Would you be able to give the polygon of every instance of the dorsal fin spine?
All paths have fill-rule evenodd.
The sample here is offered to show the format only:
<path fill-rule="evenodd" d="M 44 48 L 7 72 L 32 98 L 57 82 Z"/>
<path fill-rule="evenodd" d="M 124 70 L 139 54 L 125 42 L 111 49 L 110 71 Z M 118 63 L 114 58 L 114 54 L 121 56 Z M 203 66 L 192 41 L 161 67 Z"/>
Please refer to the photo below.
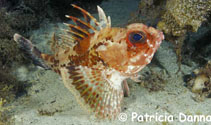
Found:
<path fill-rule="evenodd" d="M 81 34 L 71 30 L 63 30 L 66 32 L 70 33 L 74 35 L 76 35 L 83 39 L 84 37 L 85 36 Z"/>
<path fill-rule="evenodd" d="M 66 17 L 72 20 L 73 20 L 73 22 L 77 25 L 78 25 L 77 21 L 81 23 L 91 29 L 95 31 L 96 29 L 88 23 L 85 22 L 77 18 L 72 16 L 66 15 Z"/>
<path fill-rule="evenodd" d="M 63 23 L 66 25 L 70 27 L 70 28 L 74 28 L 84 33 L 84 34 L 89 35 L 89 33 L 85 30 L 78 26 L 76 26 L 71 24 Z"/>
<path fill-rule="evenodd" d="M 96 19 L 96 18 L 93 17 L 90 13 L 78 6 L 73 4 L 70 4 L 75 8 L 76 8 L 82 12 L 84 16 L 85 19 L 88 20 L 86 16 L 90 17 L 91 19 L 91 21 L 92 19 L 97 27 L 99 24 Z M 89 22 L 88 21 L 88 23 L 89 23 Z"/>

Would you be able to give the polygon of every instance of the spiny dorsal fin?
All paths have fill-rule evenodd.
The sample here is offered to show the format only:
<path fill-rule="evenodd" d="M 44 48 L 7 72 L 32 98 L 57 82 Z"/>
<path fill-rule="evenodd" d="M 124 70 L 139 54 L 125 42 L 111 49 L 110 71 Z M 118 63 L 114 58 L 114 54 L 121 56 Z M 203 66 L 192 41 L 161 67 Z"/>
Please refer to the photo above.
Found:
<path fill-rule="evenodd" d="M 89 22 L 85 22 L 80 19 L 79 19 L 75 17 L 66 15 L 66 17 L 70 19 L 78 26 L 79 26 L 79 28 L 89 31 L 89 29 L 94 30 L 92 31 L 96 31 L 96 28 L 92 26 Z"/>
<path fill-rule="evenodd" d="M 111 27 L 111 20 L 109 15 L 108 18 L 106 16 L 102 8 L 98 6 L 97 6 L 99 18 L 100 28 L 102 29 L 104 27 Z"/>
<path fill-rule="evenodd" d="M 78 6 L 73 4 L 70 4 L 75 8 L 76 8 L 81 11 L 87 23 L 91 23 L 91 21 L 93 21 L 95 25 L 96 26 L 100 25 L 99 24 L 96 19 L 96 18 L 93 17 L 90 13 Z"/>
<path fill-rule="evenodd" d="M 106 27 L 111 27 L 111 20 L 109 16 L 107 18 L 106 16 L 103 10 L 103 9 L 98 6 L 97 6 L 99 18 L 99 23 L 90 13 L 76 5 L 72 4 L 73 7 L 78 9 L 79 10 L 80 10 L 84 17 L 84 20 L 82 20 L 78 18 L 71 16 L 66 15 L 66 17 L 72 20 L 75 24 L 76 25 L 71 24 L 63 23 L 69 27 L 69 30 L 65 30 L 65 32 L 76 40 L 76 42 L 79 42 L 88 37 L 92 34 Z"/>
<path fill-rule="evenodd" d="M 123 91 L 120 84 L 117 88 L 113 87 L 115 83 L 108 82 L 106 77 L 101 69 L 91 68 L 80 66 L 76 66 L 70 65 L 72 66 L 65 67 L 62 69 L 61 77 L 62 75 L 63 79 L 65 85 L 76 97 L 80 104 L 87 109 L 91 109 L 96 115 L 97 117 L 104 118 L 114 119 L 118 114 L 121 110 L 121 104 L 123 97 Z"/>

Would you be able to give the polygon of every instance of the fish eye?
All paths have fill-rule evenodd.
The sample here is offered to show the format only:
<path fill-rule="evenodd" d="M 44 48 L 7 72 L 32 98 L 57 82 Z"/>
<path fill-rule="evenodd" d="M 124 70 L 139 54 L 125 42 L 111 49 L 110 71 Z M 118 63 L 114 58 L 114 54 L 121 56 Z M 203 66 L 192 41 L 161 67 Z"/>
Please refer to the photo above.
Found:
<path fill-rule="evenodd" d="M 144 43 L 145 41 L 145 34 L 142 32 L 133 32 L 129 34 L 129 40 L 132 44 L 139 43 Z"/>
<path fill-rule="evenodd" d="M 136 41 L 140 41 L 138 40 L 142 39 L 142 35 L 136 33 L 136 34 L 133 35 L 133 39 Z"/>

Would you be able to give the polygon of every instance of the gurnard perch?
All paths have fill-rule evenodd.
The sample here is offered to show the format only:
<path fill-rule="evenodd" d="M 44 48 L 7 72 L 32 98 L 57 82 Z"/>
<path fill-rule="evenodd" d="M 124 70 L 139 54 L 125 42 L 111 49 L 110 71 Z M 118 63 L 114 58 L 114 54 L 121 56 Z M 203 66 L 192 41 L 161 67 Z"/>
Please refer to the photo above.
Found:
<path fill-rule="evenodd" d="M 102 9 L 98 5 L 97 7 L 99 15 L 99 22 L 89 13 L 83 9 L 75 5 L 71 5 L 81 11 L 84 17 L 83 20 L 70 16 L 65 16 L 73 21 L 75 25 L 71 24 L 64 24 L 70 27 L 57 37 L 54 34 L 51 49 L 55 53 L 51 55 L 42 53 L 28 40 L 17 34 L 14 35 L 15 41 L 19 43 L 35 64 L 47 69 L 52 69 L 62 77 L 64 84 L 75 96 L 80 104 L 86 107 L 85 108 L 94 112 L 97 117 L 113 119 L 121 112 L 121 104 L 124 94 L 128 95 L 129 89 L 127 85 L 126 79 L 130 78 L 134 80 L 138 80 L 138 72 L 151 62 L 153 56 L 164 38 L 163 33 L 153 28 L 140 23 L 129 24 L 126 28 L 111 27 L 111 20 L 109 16 L 107 17 Z"/>

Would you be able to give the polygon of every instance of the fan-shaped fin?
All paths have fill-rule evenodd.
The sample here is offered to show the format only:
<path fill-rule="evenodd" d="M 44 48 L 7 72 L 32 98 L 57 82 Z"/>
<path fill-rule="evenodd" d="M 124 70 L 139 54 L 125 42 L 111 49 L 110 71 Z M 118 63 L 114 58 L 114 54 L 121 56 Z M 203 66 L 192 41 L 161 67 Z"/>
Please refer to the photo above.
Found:
<path fill-rule="evenodd" d="M 123 96 L 123 91 L 120 83 L 120 86 L 116 88 L 112 85 L 110 85 L 115 83 L 112 83 L 108 82 L 103 74 L 102 70 L 98 69 L 90 68 L 79 66 L 68 66 L 70 67 L 65 67 L 61 69 L 61 75 L 63 78 L 64 83 L 67 88 L 76 96 L 79 102 L 79 103 L 83 105 L 83 107 L 90 109 L 95 112 L 96 116 L 103 118 L 107 118 L 112 119 L 116 117 L 117 115 L 121 110 L 121 103 Z M 84 105 L 84 104 L 88 104 L 89 105 Z"/>

